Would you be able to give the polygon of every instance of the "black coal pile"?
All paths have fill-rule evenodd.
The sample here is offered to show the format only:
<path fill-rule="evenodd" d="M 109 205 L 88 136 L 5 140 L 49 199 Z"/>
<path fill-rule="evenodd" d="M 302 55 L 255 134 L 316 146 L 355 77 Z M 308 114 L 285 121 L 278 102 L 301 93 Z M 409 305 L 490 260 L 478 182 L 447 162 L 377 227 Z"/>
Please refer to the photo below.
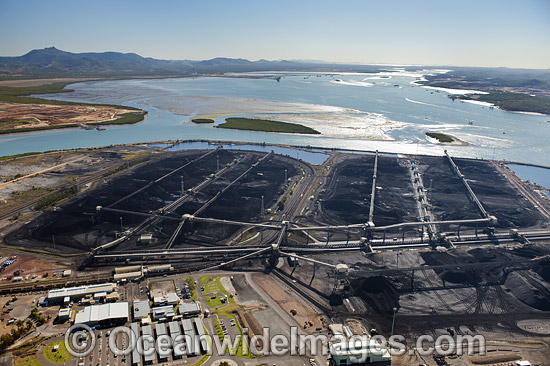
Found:
<path fill-rule="evenodd" d="M 508 275 L 505 283 L 505 287 L 508 288 L 515 297 L 526 304 L 536 309 L 544 311 L 550 311 L 550 288 L 541 281 L 527 273 L 512 272 Z"/>
<path fill-rule="evenodd" d="M 542 216 L 532 204 L 521 196 L 515 188 L 504 176 L 500 174 L 492 163 L 487 161 L 480 161 L 468 159 L 453 159 L 463 174 L 467 179 L 470 186 L 487 211 L 492 215 L 496 216 L 498 220 L 496 227 L 508 228 L 511 227 L 524 227 L 535 226 L 543 220 Z"/>
<path fill-rule="evenodd" d="M 382 314 L 393 314 L 393 308 L 395 307 L 399 308 L 399 295 L 398 291 L 391 281 L 387 278 L 382 276 L 371 277 L 363 278 L 352 281 L 351 286 L 352 290 L 366 303 L 372 308 Z"/>

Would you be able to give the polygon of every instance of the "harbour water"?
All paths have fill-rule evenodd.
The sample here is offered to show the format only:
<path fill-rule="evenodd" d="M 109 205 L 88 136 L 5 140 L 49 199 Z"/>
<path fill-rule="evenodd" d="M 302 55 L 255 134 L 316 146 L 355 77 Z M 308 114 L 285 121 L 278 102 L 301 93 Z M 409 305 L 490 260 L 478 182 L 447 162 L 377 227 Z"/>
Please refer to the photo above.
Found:
<path fill-rule="evenodd" d="M 508 164 L 507 166 L 512 170 L 513 170 L 518 177 L 524 180 L 527 180 L 540 186 L 546 188 L 550 189 L 550 169 L 533 166 L 514 164 Z"/>
<path fill-rule="evenodd" d="M 85 82 L 67 86 L 76 92 L 45 96 L 54 99 L 95 103 L 120 104 L 146 109 L 149 113 L 144 123 L 124 126 L 107 126 L 106 131 L 69 129 L 0 136 L 0 156 L 26 152 L 140 142 L 173 140 L 204 139 L 304 146 L 308 145 L 334 149 L 379 150 L 383 152 L 440 155 L 446 148 L 454 156 L 505 160 L 550 166 L 550 124 L 547 116 L 512 113 L 483 105 L 451 100 L 445 91 L 429 89 L 413 84 L 423 76 L 394 70 L 383 74 L 351 74 L 329 75 L 301 74 L 283 75 L 280 82 L 270 79 L 213 77 Z M 190 122 L 191 118 L 205 115 L 214 117 L 218 125 L 226 116 L 256 116 L 304 124 L 320 131 L 322 135 L 296 135 L 219 129 L 209 125 L 198 125 Z M 430 131 L 443 132 L 461 140 L 461 145 L 441 145 L 427 139 L 425 133 Z"/>

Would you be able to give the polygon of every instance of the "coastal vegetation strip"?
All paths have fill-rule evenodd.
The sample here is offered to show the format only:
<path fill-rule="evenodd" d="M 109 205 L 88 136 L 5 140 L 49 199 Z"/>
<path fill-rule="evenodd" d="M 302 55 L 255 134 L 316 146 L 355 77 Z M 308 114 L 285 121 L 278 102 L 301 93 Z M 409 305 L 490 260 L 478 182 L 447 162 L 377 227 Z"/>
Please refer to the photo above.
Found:
<path fill-rule="evenodd" d="M 453 99 L 473 100 L 490 103 L 503 110 L 514 112 L 524 112 L 545 114 L 550 116 L 550 99 L 549 94 L 550 82 L 541 82 L 531 79 L 526 80 L 522 79 L 518 80 L 502 78 L 492 78 L 468 77 L 464 78 L 445 75 L 425 76 L 428 80 L 416 82 L 421 85 L 449 89 L 457 89 L 477 91 L 481 91 L 487 94 L 474 93 L 463 95 L 450 95 L 449 97 Z"/>
<path fill-rule="evenodd" d="M 193 123 L 200 124 L 209 124 L 214 123 L 214 120 L 209 118 L 195 118 L 191 120 Z"/>
<path fill-rule="evenodd" d="M 427 132 L 426 134 L 427 136 L 438 140 L 439 142 L 444 143 L 450 143 L 456 141 L 450 136 L 442 133 L 436 132 Z"/>
<path fill-rule="evenodd" d="M 214 127 L 221 128 L 255 131 L 269 132 L 286 133 L 309 134 L 319 134 L 321 133 L 309 127 L 292 123 L 268 120 L 263 119 L 249 118 L 234 117 L 232 118 L 227 118 L 225 122 Z"/>
<path fill-rule="evenodd" d="M 538 113 L 543 114 L 550 115 L 550 97 L 534 96 L 522 93 L 502 92 L 491 91 L 486 94 L 473 94 L 463 95 L 458 98 L 468 100 L 473 100 L 490 103 L 506 111 Z"/>

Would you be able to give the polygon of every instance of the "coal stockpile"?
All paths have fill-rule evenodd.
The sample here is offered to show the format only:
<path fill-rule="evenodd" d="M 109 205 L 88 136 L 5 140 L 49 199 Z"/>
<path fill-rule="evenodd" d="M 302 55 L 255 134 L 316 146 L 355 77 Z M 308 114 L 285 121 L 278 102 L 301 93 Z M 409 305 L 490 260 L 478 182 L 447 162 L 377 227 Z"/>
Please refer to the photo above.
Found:
<path fill-rule="evenodd" d="M 432 213 L 440 220 L 457 220 L 481 218 L 480 214 L 475 204 L 470 201 L 467 191 L 462 182 L 454 173 L 446 157 L 437 157 L 423 156 L 418 159 L 418 167 L 423 177 L 423 181 L 426 189 L 428 189 L 428 199 L 432 207 Z"/>
<path fill-rule="evenodd" d="M 323 210 L 335 222 L 348 224 L 367 222 L 369 217 L 370 201 L 374 163 L 374 156 L 365 156 L 360 158 L 353 158 L 337 165 L 333 170 L 326 192 L 321 198 Z"/>
<path fill-rule="evenodd" d="M 285 177 L 285 168 L 287 172 L 287 177 L 293 177 L 299 173 L 291 161 L 279 156 L 274 156 L 262 162 L 249 173 L 221 195 L 205 210 L 199 216 L 219 219 L 239 221 L 252 221 L 258 218 L 261 212 L 261 197 L 264 196 L 264 209 L 274 204 L 280 193 Z M 213 224 L 201 222 L 197 222 L 188 227 L 186 235 L 178 238 L 175 244 L 190 243 L 213 243 L 227 238 L 236 232 L 242 226 Z M 218 180 L 204 190 L 191 201 L 187 202 L 178 209 L 177 213 L 194 213 L 219 191 L 224 188 L 264 155 L 249 155 L 245 163 L 240 163 L 238 168 L 231 172 L 230 176 L 224 175 L 224 179 Z"/>
<path fill-rule="evenodd" d="M 182 152 L 175 156 L 163 158 L 113 179 L 100 187 L 89 192 L 55 210 L 46 211 L 30 223 L 6 236 L 6 242 L 11 245 L 53 249 L 53 240 L 57 249 L 69 252 L 86 252 L 100 245 L 114 240 L 119 232 L 137 227 L 147 219 L 143 216 L 105 211 L 97 212 L 96 206 L 111 207 L 117 209 L 146 213 L 158 210 L 181 196 L 181 182 L 183 177 L 184 189 L 190 189 L 205 181 L 209 183 L 198 192 L 193 194 L 174 212 L 168 215 L 179 217 L 186 212 L 192 214 L 238 177 L 266 154 L 260 153 L 219 150 L 192 163 L 208 151 Z M 214 201 L 200 216 L 235 220 L 250 221 L 260 213 L 262 194 L 266 207 L 274 201 L 283 184 L 285 168 L 289 177 L 296 175 L 297 171 L 291 159 L 275 156 L 258 165 L 249 174 Z M 116 249 L 125 250 L 135 248 L 144 249 L 138 238 L 141 233 L 152 232 L 155 239 L 147 247 L 154 248 L 164 247 L 178 224 L 177 220 L 157 219 L 133 237 L 119 245 Z M 228 225 L 206 225 L 197 223 L 185 226 L 183 233 L 188 232 L 191 240 L 214 243 L 231 235 L 239 227 Z M 217 170 L 217 159 L 221 169 L 228 167 L 217 179 L 212 176 Z M 184 168 L 155 183 L 150 183 L 183 166 Z M 138 194 L 130 195 L 143 187 L 147 187 Z"/>
<path fill-rule="evenodd" d="M 486 263 L 488 266 L 441 269 L 435 271 L 447 283 L 463 284 L 473 286 L 491 285 L 496 286 L 504 286 L 508 292 L 523 303 L 535 309 L 546 311 L 550 310 L 550 284 L 544 276 L 548 274 L 548 261 L 534 263 L 531 270 L 515 271 L 509 272 L 504 267 L 489 265 L 493 262 L 509 262 L 526 260 L 523 256 L 518 256 L 518 250 L 508 252 L 498 248 L 476 248 L 465 252 L 456 252 L 452 254 L 445 252 L 424 252 L 420 253 L 426 264 L 431 265 L 446 265 L 466 263 Z M 523 250 L 519 250 L 519 254 L 525 254 Z M 533 253 L 533 249 L 526 252 Z"/>
<path fill-rule="evenodd" d="M 259 214 L 261 210 L 261 197 L 264 196 L 264 207 L 267 208 L 273 205 L 281 192 L 280 187 L 284 183 L 285 171 L 286 168 L 288 177 L 294 176 L 298 173 L 295 167 L 286 163 L 281 159 L 274 157 L 268 162 L 261 163 L 249 174 L 245 177 L 237 184 L 233 186 L 228 190 L 211 206 L 205 212 L 203 216 L 221 218 L 231 220 L 244 220 Z M 244 204 L 237 204 L 242 201 Z"/>
<path fill-rule="evenodd" d="M 150 163 L 131 172 L 120 176 L 68 203 L 56 211 L 50 210 L 45 212 L 27 225 L 9 234 L 5 239 L 9 244 L 27 246 L 32 242 L 33 247 L 41 247 L 52 249 L 54 239 L 57 249 L 65 248 L 75 251 L 87 251 L 100 244 L 114 239 L 116 232 L 123 228 L 139 224 L 144 218 L 132 215 L 105 213 L 97 214 L 95 206 L 103 206 L 107 207 L 152 181 L 204 154 L 204 152 L 189 152 Z M 168 180 L 181 181 L 180 175 L 186 175 L 197 180 L 216 167 L 215 155 L 198 164 L 194 164 L 137 195 L 114 206 L 114 208 L 147 212 L 163 207 L 167 201 L 171 201 L 177 192 L 171 193 L 162 185 L 169 184 Z M 224 151 L 221 156 L 227 155 Z"/>
<path fill-rule="evenodd" d="M 404 160 L 392 157 L 379 157 L 378 171 L 376 184 L 377 186 L 374 209 L 374 223 L 378 226 L 383 226 L 397 223 L 418 221 L 418 217 L 416 202 L 414 197 L 412 185 L 409 176 L 408 169 L 404 164 Z"/>
<path fill-rule="evenodd" d="M 395 307 L 399 308 L 399 295 L 398 291 L 390 279 L 382 276 L 375 276 L 358 279 L 351 282 L 352 291 L 356 294 L 367 304 L 381 314 L 392 314 L 394 306 Z"/>
<path fill-rule="evenodd" d="M 450 265 L 466 263 L 478 263 L 505 262 L 511 260 L 521 260 L 521 258 L 515 258 L 500 250 L 493 248 L 476 248 L 465 252 L 454 252 L 453 254 L 446 252 L 422 252 L 421 255 L 426 264 L 435 266 L 440 265 Z M 487 267 L 479 267 L 453 268 L 437 270 L 436 272 L 444 280 L 451 283 L 475 285 L 482 283 L 493 283 L 500 282 L 503 277 L 503 271 L 502 267 L 496 267 L 488 265 Z"/>
<path fill-rule="evenodd" d="M 350 158 L 335 166 L 325 193 L 320 198 L 322 202 L 323 214 L 322 221 L 341 224 L 350 224 L 363 223 L 369 221 L 369 215 L 374 165 L 374 156 L 365 156 L 360 158 Z M 407 167 L 399 165 L 400 159 L 395 157 L 379 156 L 373 220 L 377 226 L 381 226 L 409 221 L 416 221 L 416 206 L 409 177 Z"/>
<path fill-rule="evenodd" d="M 528 244 L 514 249 L 513 252 L 516 255 L 526 259 L 545 258 L 545 259 L 540 260 L 533 266 L 533 270 L 547 282 L 550 284 L 550 249 L 545 246 L 534 244 Z"/>
<path fill-rule="evenodd" d="M 517 228 L 535 226 L 541 222 L 543 218 L 536 208 L 528 201 L 522 197 L 509 181 L 501 174 L 497 170 L 491 162 L 462 159 L 453 159 L 467 180 L 470 186 L 489 214 L 497 217 L 498 223 L 494 226 L 503 228 L 513 227 Z"/>

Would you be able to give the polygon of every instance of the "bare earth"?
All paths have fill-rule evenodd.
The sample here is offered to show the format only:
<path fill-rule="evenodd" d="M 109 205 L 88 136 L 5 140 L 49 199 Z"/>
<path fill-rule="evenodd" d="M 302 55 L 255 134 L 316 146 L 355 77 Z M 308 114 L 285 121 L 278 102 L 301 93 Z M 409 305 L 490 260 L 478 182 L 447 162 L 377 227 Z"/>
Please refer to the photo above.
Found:
<path fill-rule="evenodd" d="M 303 299 L 297 298 L 295 293 L 276 282 L 272 278 L 265 276 L 254 276 L 253 279 L 282 309 L 289 313 L 292 309 L 296 309 L 296 314 L 293 318 L 302 329 L 306 321 L 311 321 L 314 325 L 303 330 L 307 332 L 313 332 L 318 327 L 322 327 L 322 323 L 320 319 L 320 315 L 309 306 L 306 303 Z"/>
<path fill-rule="evenodd" d="M 123 114 L 133 112 L 135 110 L 120 109 L 108 106 L 61 105 L 35 104 L 25 104 L 9 102 L 0 102 L 0 130 L 4 130 L 18 128 L 28 128 L 63 125 L 68 124 L 81 124 L 101 122 L 119 118 Z"/>

